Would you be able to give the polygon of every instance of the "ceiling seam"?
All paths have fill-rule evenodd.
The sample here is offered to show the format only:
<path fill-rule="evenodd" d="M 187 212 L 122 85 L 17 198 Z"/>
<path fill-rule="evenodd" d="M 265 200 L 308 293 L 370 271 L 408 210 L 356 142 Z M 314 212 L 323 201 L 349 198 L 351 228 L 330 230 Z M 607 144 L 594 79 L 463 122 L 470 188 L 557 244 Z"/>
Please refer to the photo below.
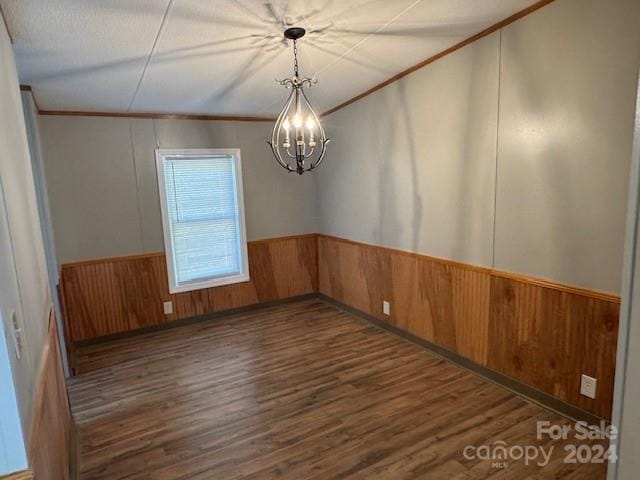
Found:
<path fill-rule="evenodd" d="M 492 244 L 492 252 L 491 267 L 495 269 L 496 247 L 497 215 L 498 197 L 499 149 L 500 145 L 499 140 L 501 96 L 502 70 L 502 48 L 503 44 L 502 39 L 503 29 L 499 29 L 498 50 L 498 60 L 497 85 L 496 125 L 495 148 L 494 190 L 493 215 Z"/>
<path fill-rule="evenodd" d="M 413 2 L 398 13 L 385 23 L 376 29 L 371 33 L 351 47 L 346 50 L 343 54 L 336 58 L 334 60 L 323 67 L 314 74 L 314 78 L 321 72 L 326 70 L 334 65 L 354 50 L 377 34 L 377 33 L 385 28 L 391 24 L 401 16 L 405 14 L 408 11 L 414 8 L 418 4 L 422 2 L 422 0 L 416 0 Z"/>
<path fill-rule="evenodd" d="M 143 69 L 140 77 L 138 81 L 131 100 L 127 108 L 127 112 L 130 112 L 136 99 L 151 60 L 154 54 L 168 17 L 169 13 L 174 2 L 174 0 L 169 0 L 167 7 L 165 11 L 157 33 L 148 56 Z"/>
<path fill-rule="evenodd" d="M 133 120 L 128 118 L 129 128 L 133 171 L 135 183 L 136 199 L 136 204 L 138 216 L 139 229 L 142 252 L 146 252 L 145 245 L 145 237 L 142 210 L 141 204 L 139 179 L 136 158 L 136 152 L 133 128 Z"/>

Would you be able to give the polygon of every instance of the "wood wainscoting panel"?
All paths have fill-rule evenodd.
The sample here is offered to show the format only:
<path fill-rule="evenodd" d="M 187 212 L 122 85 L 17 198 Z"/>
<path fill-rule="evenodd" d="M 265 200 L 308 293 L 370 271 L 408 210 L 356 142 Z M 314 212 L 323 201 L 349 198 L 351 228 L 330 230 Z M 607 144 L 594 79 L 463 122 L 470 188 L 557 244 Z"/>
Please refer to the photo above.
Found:
<path fill-rule="evenodd" d="M 173 298 L 177 318 L 181 319 L 221 311 L 313 293 L 317 291 L 317 251 L 315 234 L 292 237 L 287 237 L 248 242 L 248 250 L 250 273 L 250 281 L 213 288 L 181 293 L 168 296 Z M 166 286 L 166 272 L 161 280 Z"/>
<path fill-rule="evenodd" d="M 614 383 L 619 305 L 614 303 L 543 287 L 505 278 L 493 277 L 491 289 L 491 316 L 489 340 L 489 367 L 523 381 L 567 402 L 606 418 L 610 418 Z M 580 395 L 580 380 L 583 373 L 598 379 L 596 400 Z"/>
<path fill-rule="evenodd" d="M 248 243 L 250 281 L 219 287 L 175 294 L 169 294 L 165 253 L 157 253 L 63 264 L 61 268 L 61 284 L 69 341 L 75 342 L 162 324 L 172 321 L 250 305 L 317 292 L 318 279 L 316 234 L 253 241 Z M 168 315 L 163 314 L 163 302 L 173 301 L 175 313 Z"/>
<path fill-rule="evenodd" d="M 65 320 L 70 342 L 87 339 L 157 324 L 165 320 L 162 302 L 170 300 L 168 288 L 165 259 L 163 254 L 151 254 L 147 256 L 117 258 L 112 261 L 103 260 L 61 265 L 60 278 L 65 314 Z M 167 320 L 174 319 L 176 315 L 169 315 Z"/>
<path fill-rule="evenodd" d="M 489 306 L 491 278 L 489 274 L 469 269 L 465 269 L 453 266 L 447 266 L 450 278 L 451 298 L 451 320 L 454 324 L 453 330 L 455 337 L 453 344 L 457 353 L 470 359 L 481 365 L 486 366 L 489 352 L 488 345 L 490 305 Z M 443 323 L 447 320 L 445 316 L 439 319 L 439 323 Z"/>
<path fill-rule="evenodd" d="M 319 291 L 334 299 L 381 319 L 387 318 L 382 314 L 382 302 L 391 285 L 391 270 L 390 255 L 377 247 L 349 242 L 334 242 L 328 237 L 320 235 L 318 239 L 319 279 Z"/>
<path fill-rule="evenodd" d="M 610 418 L 614 379 L 619 300 L 609 295 L 566 286 L 404 251 L 369 245 L 319 234 L 318 243 L 319 267 L 319 292 L 325 295 L 430 342 L 554 396 L 559 399 L 604 418 Z M 583 372 L 598 379 L 597 399 L 593 400 L 579 394 L 580 377 Z M 391 300 L 391 313 L 388 317 L 382 314 L 382 300 Z"/>
<path fill-rule="evenodd" d="M 419 337 L 459 353 L 481 364 L 486 365 L 488 334 L 490 275 L 480 269 L 465 269 L 451 264 L 433 261 L 428 257 L 390 249 L 357 243 L 320 235 L 318 239 L 319 265 L 319 291 L 323 294 L 384 321 L 388 322 Z M 382 300 L 391 301 L 391 313 L 388 317 L 382 313 Z"/>
<path fill-rule="evenodd" d="M 37 380 L 33 419 L 30 430 L 28 452 L 30 466 L 36 480 L 68 480 L 70 476 L 70 471 L 72 419 L 70 411 L 65 378 L 62 365 L 62 359 L 55 317 L 52 309 L 49 320 L 49 335 L 42 354 L 42 358 Z"/>

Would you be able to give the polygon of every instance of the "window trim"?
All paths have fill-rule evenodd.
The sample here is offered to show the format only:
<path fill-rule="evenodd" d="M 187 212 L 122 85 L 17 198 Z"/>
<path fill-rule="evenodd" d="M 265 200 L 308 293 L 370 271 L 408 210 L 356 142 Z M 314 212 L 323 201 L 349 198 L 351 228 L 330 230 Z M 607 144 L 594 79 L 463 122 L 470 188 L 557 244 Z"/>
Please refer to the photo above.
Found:
<path fill-rule="evenodd" d="M 241 155 L 240 149 L 221 149 L 217 148 L 203 149 L 167 149 L 157 148 L 155 152 L 156 162 L 156 170 L 158 182 L 163 232 L 169 291 L 172 294 L 250 281 L 247 243 Z M 236 178 L 236 186 L 238 217 L 240 237 L 241 270 L 240 274 L 212 277 L 178 285 L 173 255 L 173 244 L 171 232 L 171 225 L 168 214 L 167 197 L 164 169 L 164 157 L 176 157 L 189 158 L 202 156 L 233 156 Z"/>

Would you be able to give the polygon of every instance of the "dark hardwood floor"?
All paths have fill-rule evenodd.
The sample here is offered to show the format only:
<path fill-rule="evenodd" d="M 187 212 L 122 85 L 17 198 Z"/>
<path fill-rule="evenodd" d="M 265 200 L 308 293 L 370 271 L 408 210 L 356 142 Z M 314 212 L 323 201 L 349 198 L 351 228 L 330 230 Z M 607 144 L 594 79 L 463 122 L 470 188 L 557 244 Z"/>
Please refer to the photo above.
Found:
<path fill-rule="evenodd" d="M 70 380 L 70 399 L 80 435 L 81 479 L 147 479 L 151 480 L 204 479 L 436 479 L 604 479 L 605 465 L 564 463 L 566 441 L 536 440 L 536 422 L 543 419 L 562 426 L 573 423 L 391 334 L 319 300 L 307 300 L 86 347 L 77 351 L 80 375 Z M 554 449 L 549 464 L 542 468 L 535 461 L 507 460 L 500 468 L 491 461 L 464 457 L 465 446 L 491 446 L 503 440 L 508 447 L 531 445 Z"/>

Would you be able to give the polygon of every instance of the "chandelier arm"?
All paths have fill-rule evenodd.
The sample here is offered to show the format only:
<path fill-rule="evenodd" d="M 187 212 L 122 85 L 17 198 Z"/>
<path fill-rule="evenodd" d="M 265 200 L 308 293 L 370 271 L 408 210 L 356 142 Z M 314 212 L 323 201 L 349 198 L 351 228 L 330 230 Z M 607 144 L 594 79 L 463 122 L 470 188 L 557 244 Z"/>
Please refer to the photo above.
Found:
<path fill-rule="evenodd" d="M 297 155 L 291 154 L 291 153 L 289 148 L 288 147 L 285 151 L 289 158 L 294 159 L 298 158 L 295 156 Z"/>
<path fill-rule="evenodd" d="M 326 145 L 329 141 L 326 136 L 326 134 L 318 116 L 315 111 L 311 105 L 309 100 L 303 88 L 299 88 L 302 94 L 303 99 L 312 115 L 319 130 L 320 136 L 321 150 L 316 161 L 311 163 L 310 167 L 311 169 L 315 168 L 320 165 L 326 153 Z"/>
<path fill-rule="evenodd" d="M 295 170 L 287 163 L 282 160 L 280 155 L 278 151 L 276 149 L 271 142 L 267 142 L 270 146 L 278 164 L 285 169 L 291 172 Z"/>
<path fill-rule="evenodd" d="M 322 140 L 326 139 L 326 135 L 319 118 L 315 111 L 311 105 L 309 100 L 303 88 L 300 88 L 300 91 L 302 94 L 303 99 L 314 118 L 314 120 L 319 129 L 320 133 L 320 136 Z"/>
<path fill-rule="evenodd" d="M 280 147 L 279 138 L 282 121 L 290 107 L 294 97 L 294 90 L 292 90 L 287 101 L 279 114 L 273 129 L 271 142 L 268 142 L 277 161 L 282 167 L 289 171 L 295 171 L 290 165 L 290 164 L 284 161 L 280 152 Z"/>
<path fill-rule="evenodd" d="M 277 83 L 283 86 L 288 89 L 293 87 L 294 85 L 294 83 L 292 79 L 290 78 L 286 78 L 282 80 L 276 80 Z"/>
<path fill-rule="evenodd" d="M 277 145 L 278 145 L 280 129 L 283 119 L 286 115 L 294 99 L 294 95 L 295 91 L 293 88 L 278 116 L 272 132 L 272 141 Z"/>
<path fill-rule="evenodd" d="M 279 153 L 271 142 L 267 142 L 270 146 L 275 157 L 277 162 L 284 168 L 288 171 L 291 172 L 295 171 L 290 165 L 282 160 L 280 155 Z"/>
<path fill-rule="evenodd" d="M 287 163 L 283 160 L 280 153 L 276 147 L 270 142 L 267 142 L 270 146 L 275 157 L 277 162 L 284 168 L 289 171 L 294 171 L 294 169 Z"/>
<path fill-rule="evenodd" d="M 314 169 L 318 167 L 323 161 L 325 157 L 327 144 L 331 141 L 327 138 L 322 142 L 321 151 L 316 162 L 311 164 L 309 168 L 309 171 Z"/>
<path fill-rule="evenodd" d="M 283 119 L 288 111 L 293 100 L 293 90 L 289 95 L 289 96 L 285 104 L 281 110 L 277 118 L 276 122 L 272 131 L 272 143 L 279 149 L 279 139 L 280 131 Z"/>

